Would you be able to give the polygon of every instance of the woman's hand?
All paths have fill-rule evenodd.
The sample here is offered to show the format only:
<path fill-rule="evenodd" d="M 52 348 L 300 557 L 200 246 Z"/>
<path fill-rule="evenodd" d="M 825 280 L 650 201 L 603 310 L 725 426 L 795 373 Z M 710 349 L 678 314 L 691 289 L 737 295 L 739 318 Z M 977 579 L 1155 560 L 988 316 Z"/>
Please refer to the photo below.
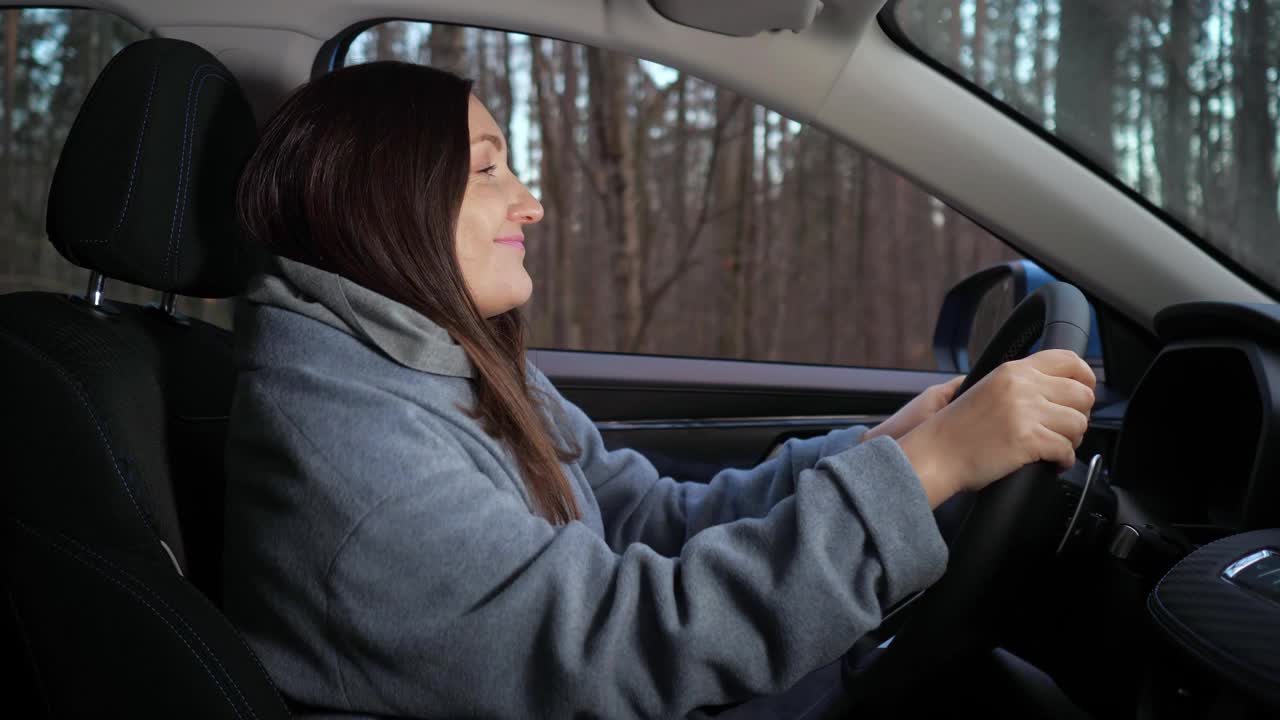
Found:
<path fill-rule="evenodd" d="M 866 441 L 885 434 L 898 441 L 948 404 L 963 381 L 965 376 L 957 376 L 946 383 L 930 386 L 902 407 L 890 417 L 865 433 L 862 440 Z"/>
<path fill-rule="evenodd" d="M 898 442 L 919 476 L 931 503 L 935 508 L 956 492 L 976 491 L 1026 465 L 1039 460 L 1054 461 L 1065 471 L 1075 463 L 1075 450 L 1082 441 L 1094 401 L 1095 375 L 1089 365 L 1069 350 L 1044 350 L 1021 360 L 1003 363 L 960 397 L 919 424 Z"/>

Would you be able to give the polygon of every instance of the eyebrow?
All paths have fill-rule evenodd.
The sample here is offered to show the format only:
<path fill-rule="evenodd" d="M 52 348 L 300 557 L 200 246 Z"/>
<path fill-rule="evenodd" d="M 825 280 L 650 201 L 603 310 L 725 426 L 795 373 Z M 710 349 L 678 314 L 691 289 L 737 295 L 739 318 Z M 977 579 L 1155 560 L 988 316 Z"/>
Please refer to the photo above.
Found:
<path fill-rule="evenodd" d="M 504 144 L 502 138 L 496 135 L 489 133 L 485 133 L 476 137 L 471 140 L 471 144 L 476 144 L 481 142 L 488 141 L 493 144 L 496 149 L 500 152 L 504 149 Z"/>

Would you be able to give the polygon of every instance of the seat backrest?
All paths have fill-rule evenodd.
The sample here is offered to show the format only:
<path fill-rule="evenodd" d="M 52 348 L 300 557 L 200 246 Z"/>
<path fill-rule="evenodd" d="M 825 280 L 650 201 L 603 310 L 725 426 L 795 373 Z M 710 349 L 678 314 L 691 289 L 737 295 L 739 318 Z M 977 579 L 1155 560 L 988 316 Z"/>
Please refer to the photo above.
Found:
<path fill-rule="evenodd" d="M 252 653 L 217 609 L 222 523 L 222 456 L 233 385 L 230 333 L 172 312 L 173 294 L 213 298 L 234 296 L 261 263 L 238 234 L 233 210 L 234 183 L 257 135 L 252 113 L 233 76 L 218 60 L 198 46 L 176 40 L 150 39 L 126 47 L 105 67 L 77 116 L 56 169 L 48 207 L 48 236 L 63 256 L 99 276 L 144 285 L 165 293 L 165 302 L 147 307 L 38 292 L 0 295 L 0 443 L 4 482 L 0 506 L 0 572 L 8 637 L 25 660 L 37 713 L 53 717 L 167 717 L 265 720 L 289 713 Z"/>

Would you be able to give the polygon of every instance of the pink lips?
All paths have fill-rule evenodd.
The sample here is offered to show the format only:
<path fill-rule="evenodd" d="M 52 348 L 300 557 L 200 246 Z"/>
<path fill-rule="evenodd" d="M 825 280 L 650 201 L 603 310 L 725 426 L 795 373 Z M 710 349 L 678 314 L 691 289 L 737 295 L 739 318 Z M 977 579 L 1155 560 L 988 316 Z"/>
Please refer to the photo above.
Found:
<path fill-rule="evenodd" d="M 524 249 L 524 235 L 514 235 L 495 239 L 496 243 L 518 247 Z"/>

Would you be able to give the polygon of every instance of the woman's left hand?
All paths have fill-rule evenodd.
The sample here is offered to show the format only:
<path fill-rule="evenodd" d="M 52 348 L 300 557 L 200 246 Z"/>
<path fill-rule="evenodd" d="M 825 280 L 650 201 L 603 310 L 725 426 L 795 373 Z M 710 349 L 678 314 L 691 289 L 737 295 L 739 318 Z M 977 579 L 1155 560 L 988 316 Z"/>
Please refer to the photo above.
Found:
<path fill-rule="evenodd" d="M 950 402 L 965 376 L 957 376 L 948 382 L 928 387 L 887 419 L 866 432 L 861 440 L 866 441 L 881 435 L 888 435 L 896 441 L 943 408 Z"/>

